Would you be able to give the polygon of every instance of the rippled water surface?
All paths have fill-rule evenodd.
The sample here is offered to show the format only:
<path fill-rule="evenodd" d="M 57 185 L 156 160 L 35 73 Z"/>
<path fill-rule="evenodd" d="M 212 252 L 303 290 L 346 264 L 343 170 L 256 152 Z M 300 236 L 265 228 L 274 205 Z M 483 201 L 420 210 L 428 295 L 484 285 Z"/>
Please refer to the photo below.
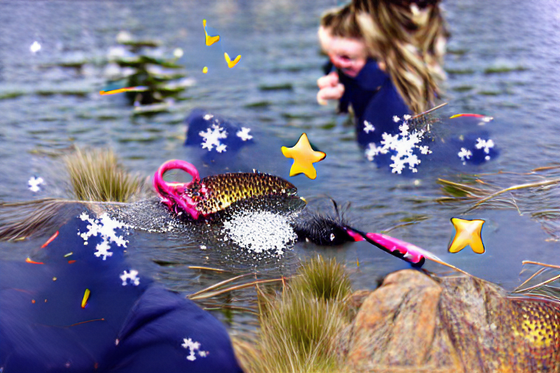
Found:
<path fill-rule="evenodd" d="M 450 104 L 439 113 L 442 118 L 460 112 L 482 113 L 496 118 L 486 128 L 500 150 L 500 156 L 480 166 L 462 165 L 457 161 L 422 167 L 414 177 L 394 175 L 369 163 L 354 140 L 354 129 L 334 114 L 334 106 L 322 107 L 315 102 L 316 85 L 325 57 L 319 54 L 316 32 L 320 14 L 336 1 L 188 1 L 164 2 L 25 1 L 0 3 L 0 201 L 16 201 L 63 194 L 52 155 L 71 146 L 111 146 L 129 169 L 149 176 L 167 159 L 185 159 L 196 164 L 204 175 L 225 171 L 219 166 L 204 167 L 192 149 L 185 148 L 185 119 L 192 109 L 201 108 L 253 128 L 260 155 L 250 153 L 230 171 L 258 169 L 288 178 L 308 200 L 328 195 L 341 203 L 350 203 L 347 214 L 352 224 L 367 232 L 393 228 L 391 235 L 421 246 L 467 271 L 511 289 L 517 285 L 522 259 L 558 263 L 560 249 L 530 216 L 520 216 L 516 210 L 477 210 L 461 217 L 486 219 L 482 235 L 488 252 L 480 257 L 467 248 L 456 255 L 447 253 L 447 246 L 454 233 L 450 218 L 464 211 L 434 203 L 441 194 L 436 178 L 501 171 L 523 172 L 558 162 L 560 98 L 560 3 L 551 0 L 482 2 L 474 0 L 444 1 L 452 36 L 446 61 L 448 76 L 446 101 Z M 105 87 L 104 69 L 107 53 L 120 29 L 129 31 L 136 37 L 162 40 L 162 52 L 170 55 L 173 49 L 180 46 L 186 54 L 179 61 L 196 82 L 170 112 L 149 117 L 133 116 L 123 96 L 101 96 L 97 93 Z M 207 274 L 187 268 L 191 265 L 228 267 L 224 260 L 213 259 L 196 245 L 185 245 L 181 236 L 137 233 L 130 254 L 160 263 L 147 265 L 157 279 L 170 288 L 188 294 L 232 275 Z M 335 248 L 319 248 L 309 244 L 297 244 L 296 253 L 301 257 L 319 252 L 346 262 L 356 288 L 374 288 L 379 277 L 408 265 L 362 242 Z M 314 145 L 329 155 L 317 166 L 319 178 L 287 177 L 290 164 L 281 154 L 280 145 L 292 146 L 304 130 Z M 2 257 L 24 257 L 31 244 L 3 244 Z M 221 34 L 221 45 L 205 46 L 202 19 Z M 35 175 L 46 179 L 45 189 L 36 195 L 27 188 L 27 180 Z M 242 55 L 241 61 L 233 70 L 226 67 L 221 47 L 232 56 Z M 77 61 L 86 63 L 79 69 L 59 66 Z M 28 47 L 38 40 L 42 49 L 33 55 Z M 429 269 L 442 273 L 446 270 L 430 264 Z M 209 68 L 208 74 L 201 73 L 204 66 Z M 284 89 L 264 89 L 276 85 Z"/>

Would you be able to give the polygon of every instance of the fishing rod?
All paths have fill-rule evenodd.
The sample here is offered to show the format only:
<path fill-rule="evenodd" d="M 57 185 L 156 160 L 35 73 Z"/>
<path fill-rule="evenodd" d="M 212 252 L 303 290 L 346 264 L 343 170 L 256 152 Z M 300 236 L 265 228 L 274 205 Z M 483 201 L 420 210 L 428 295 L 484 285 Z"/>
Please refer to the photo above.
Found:
<path fill-rule="evenodd" d="M 154 175 L 154 187 L 162 202 L 179 217 L 195 220 L 209 218 L 215 213 L 223 211 L 235 203 L 246 199 L 277 196 L 292 198 L 297 198 L 305 202 L 303 198 L 297 196 L 295 186 L 279 177 L 262 173 L 232 173 L 215 175 L 200 179 L 198 171 L 193 164 L 181 160 L 171 160 L 163 164 Z M 409 263 L 414 267 L 421 268 L 427 259 L 461 272 L 466 273 L 454 266 L 445 262 L 430 252 L 408 242 L 380 233 L 363 232 L 346 224 L 339 219 L 335 219 L 315 214 L 296 222 L 293 227 L 299 238 L 309 240 L 320 245 L 330 245 L 348 242 L 355 242 L 366 241 L 384 251 Z M 164 174 L 172 170 L 181 170 L 186 172 L 193 178 L 188 183 L 168 182 L 163 179 Z M 337 214 L 339 210 L 333 200 Z"/>

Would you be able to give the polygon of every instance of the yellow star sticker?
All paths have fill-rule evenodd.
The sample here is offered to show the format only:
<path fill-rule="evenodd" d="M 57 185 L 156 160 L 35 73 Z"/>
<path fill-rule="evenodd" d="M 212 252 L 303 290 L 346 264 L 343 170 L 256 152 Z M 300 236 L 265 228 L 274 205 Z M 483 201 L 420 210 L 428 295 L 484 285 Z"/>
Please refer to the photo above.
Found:
<path fill-rule="evenodd" d="M 480 254 L 484 253 L 485 251 L 484 245 L 482 241 L 481 234 L 482 227 L 486 220 L 478 219 L 468 220 L 457 218 L 452 218 L 451 221 L 455 228 L 456 233 L 448 249 L 449 252 L 456 253 L 460 251 L 468 245 L 470 246 L 475 253 Z"/>
<path fill-rule="evenodd" d="M 284 146 L 281 148 L 282 152 L 285 157 L 295 159 L 290 170 L 290 177 L 302 173 L 311 179 L 316 179 L 317 174 L 313 164 L 322 160 L 326 157 L 326 153 L 318 151 L 314 151 L 310 144 L 306 133 L 303 133 L 294 147 L 288 148 Z"/>

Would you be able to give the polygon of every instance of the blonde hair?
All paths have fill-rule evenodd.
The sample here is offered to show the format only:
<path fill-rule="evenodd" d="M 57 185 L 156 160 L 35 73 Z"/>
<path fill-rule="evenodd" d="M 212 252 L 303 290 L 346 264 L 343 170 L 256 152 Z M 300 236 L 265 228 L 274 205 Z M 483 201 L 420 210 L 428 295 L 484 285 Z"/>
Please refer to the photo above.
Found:
<path fill-rule="evenodd" d="M 445 50 L 445 42 L 449 34 L 436 0 L 429 6 L 420 11 L 405 0 L 400 2 L 392 0 L 355 0 L 350 4 L 344 7 L 328 11 L 322 16 L 321 25 L 330 29 L 333 36 L 337 36 L 362 39 L 366 45 L 369 56 L 383 63 L 396 88 L 410 109 L 416 113 L 422 112 L 434 105 L 435 99 L 442 93 L 439 88 L 445 77 L 442 67 Z"/>

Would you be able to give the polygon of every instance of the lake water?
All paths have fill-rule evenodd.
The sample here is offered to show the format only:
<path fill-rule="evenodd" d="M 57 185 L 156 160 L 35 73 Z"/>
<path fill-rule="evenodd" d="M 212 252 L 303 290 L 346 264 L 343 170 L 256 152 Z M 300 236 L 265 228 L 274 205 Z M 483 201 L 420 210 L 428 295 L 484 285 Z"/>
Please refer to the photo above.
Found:
<path fill-rule="evenodd" d="M 346 214 L 353 225 L 365 231 L 376 232 L 398 226 L 389 234 L 430 250 L 443 259 L 467 271 L 511 289 L 518 285 L 521 261 L 527 259 L 558 264 L 560 246 L 531 217 L 512 210 L 476 210 L 462 216 L 463 208 L 449 208 L 433 201 L 443 195 L 435 179 L 501 171 L 526 172 L 534 168 L 558 163 L 560 108 L 560 3 L 553 0 L 483 2 L 472 0 L 445 1 L 444 6 L 452 34 L 445 66 L 448 72 L 446 101 L 450 104 L 437 114 L 443 118 L 462 112 L 478 113 L 495 117 L 486 127 L 501 155 L 479 166 L 445 163 L 422 167 L 413 177 L 393 174 L 368 162 L 354 139 L 354 128 L 345 124 L 345 117 L 335 115 L 335 106 L 321 107 L 316 102 L 316 82 L 326 58 L 319 53 L 316 31 L 321 13 L 337 1 L 188 1 L 165 2 L 21 1 L 0 3 L 0 187 L 0 201 L 18 201 L 64 194 L 53 155 L 73 145 L 112 147 L 128 169 L 149 176 L 166 160 L 176 158 L 194 162 L 204 175 L 225 171 L 217 166 L 206 167 L 193 156 L 197 153 L 183 146 L 186 128 L 183 120 L 196 107 L 251 127 L 262 152 L 245 158 L 232 171 L 257 169 L 287 177 L 307 200 L 328 196 L 341 203 L 350 203 Z M 196 83 L 183 94 L 188 100 L 177 103 L 171 112 L 149 117 L 134 116 L 122 95 L 101 96 L 97 93 L 107 86 L 103 73 L 108 49 L 116 44 L 115 38 L 119 31 L 128 30 L 134 37 L 162 40 L 162 51 L 169 56 L 177 46 L 186 52 L 179 61 Z M 204 273 L 188 269 L 189 265 L 228 266 L 208 260 L 197 245 L 184 245 L 179 238 L 139 233 L 135 236 L 137 250 L 129 250 L 130 256 L 173 264 L 151 267 L 157 280 L 171 289 L 188 294 L 230 276 Z M 363 242 L 334 248 L 320 248 L 310 244 L 297 244 L 296 253 L 302 257 L 320 253 L 346 262 L 355 288 L 374 288 L 382 275 L 409 266 Z M 306 132 L 314 146 L 327 153 L 327 158 L 316 166 L 318 177 L 313 181 L 302 175 L 288 178 L 289 162 L 281 155 L 280 145 L 292 146 L 302 132 Z M 488 252 L 478 256 L 468 248 L 455 255 L 446 252 L 454 232 L 450 217 L 486 219 L 482 236 Z M 33 244 L 15 243 L 1 244 L 1 258 L 24 258 Z M 205 46 L 202 19 L 221 35 L 220 45 Z M 41 176 L 47 181 L 42 191 L 35 194 L 26 187 L 30 176 Z M 223 50 L 231 56 L 243 55 L 239 64 L 231 70 L 225 65 Z M 81 69 L 62 67 L 61 62 L 86 61 Z M 29 51 L 34 40 L 40 42 L 41 50 L 34 54 Z M 435 273 L 445 273 L 447 269 L 428 264 Z M 262 89 L 282 85 L 289 89 Z M 519 182 L 512 175 L 511 184 Z M 246 293 L 234 295 L 242 299 Z"/>

